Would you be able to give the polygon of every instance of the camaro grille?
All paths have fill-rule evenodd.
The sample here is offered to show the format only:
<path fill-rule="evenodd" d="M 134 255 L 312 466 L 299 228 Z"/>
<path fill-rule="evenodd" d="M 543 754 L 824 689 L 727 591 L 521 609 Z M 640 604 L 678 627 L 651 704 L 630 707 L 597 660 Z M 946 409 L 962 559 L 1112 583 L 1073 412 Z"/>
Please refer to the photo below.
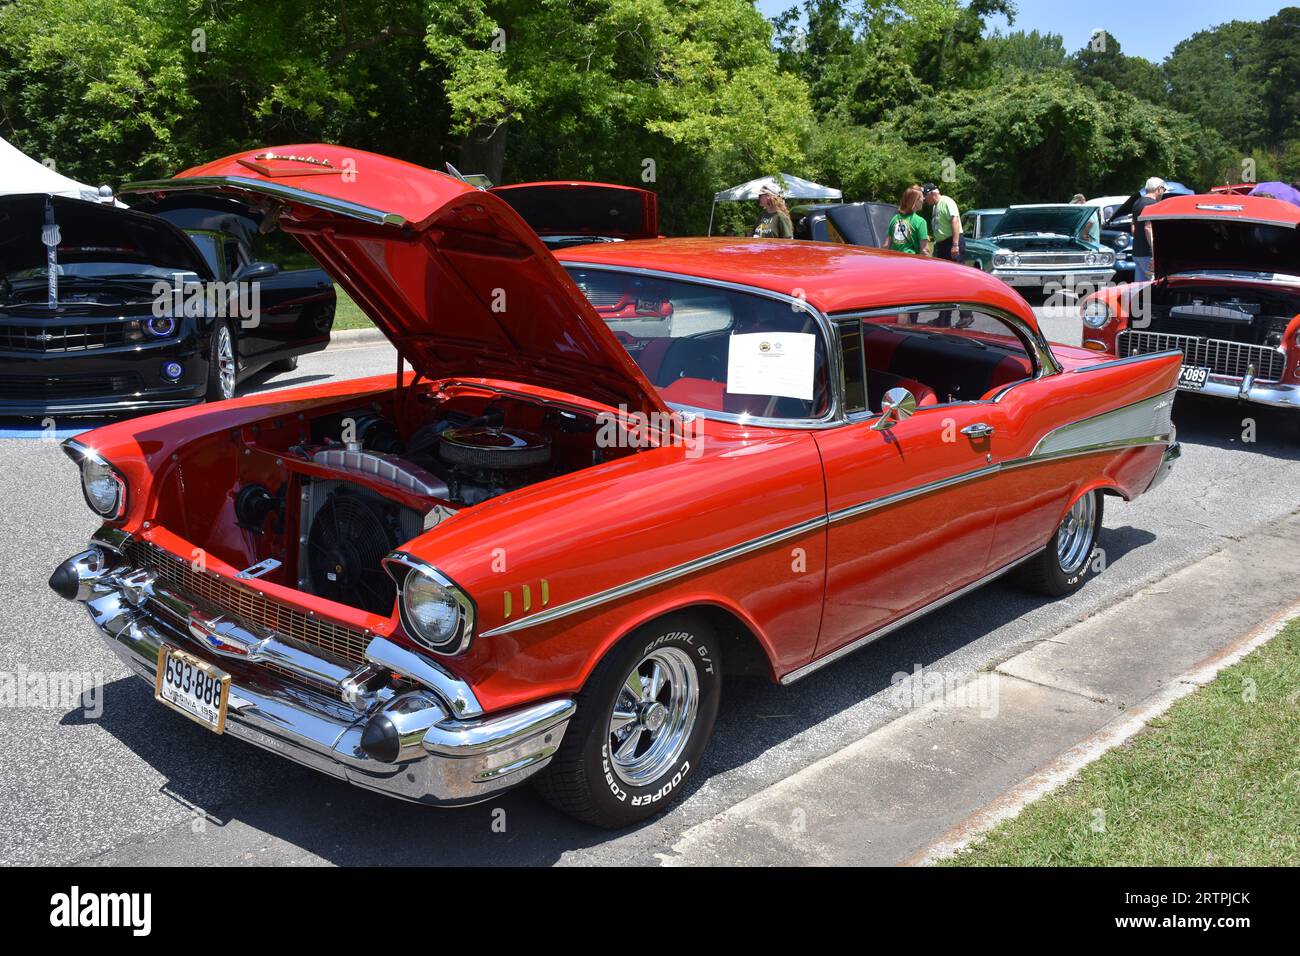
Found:
<path fill-rule="evenodd" d="M 41 400 L 91 398 L 132 393 L 143 388 L 142 379 L 137 373 L 107 375 L 66 375 L 58 376 L 7 374 L 0 376 L 0 399 L 16 400 L 29 399 Z"/>
<path fill-rule="evenodd" d="M 1258 379 L 1272 381 L 1280 380 L 1285 368 L 1285 355 L 1278 350 L 1265 346 L 1192 336 L 1133 330 L 1126 330 L 1117 335 L 1117 352 L 1121 356 L 1169 351 L 1182 351 L 1187 365 L 1208 367 L 1213 374 L 1243 378 L 1252 364 Z"/>
<path fill-rule="evenodd" d="M 364 652 L 371 638 L 363 632 L 315 617 L 267 598 L 246 587 L 235 584 L 213 573 L 194 570 L 190 563 L 148 542 L 134 542 L 127 548 L 127 557 L 133 565 L 155 571 L 163 583 L 178 593 L 203 605 L 211 612 L 224 612 L 241 621 L 262 626 L 308 645 L 317 647 L 336 656 L 359 664 L 364 662 Z"/>
<path fill-rule="evenodd" d="M 126 325 L 119 321 L 101 323 L 21 325 L 0 324 L 0 350 L 45 353 L 89 350 L 126 344 Z"/>

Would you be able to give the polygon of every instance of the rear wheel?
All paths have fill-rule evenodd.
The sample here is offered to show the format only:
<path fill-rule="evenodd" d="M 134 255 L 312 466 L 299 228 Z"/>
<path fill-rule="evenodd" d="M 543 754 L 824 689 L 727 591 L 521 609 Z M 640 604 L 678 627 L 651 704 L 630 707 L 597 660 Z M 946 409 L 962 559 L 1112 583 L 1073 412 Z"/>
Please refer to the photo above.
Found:
<path fill-rule="evenodd" d="M 1102 524 L 1104 500 L 1103 493 L 1097 489 L 1078 498 L 1066 514 L 1049 544 L 1021 568 L 1020 578 L 1026 586 L 1050 596 L 1063 596 L 1077 591 L 1094 572 L 1093 557 Z"/>
<path fill-rule="evenodd" d="M 298 365 L 298 356 L 292 356 L 277 361 L 270 364 L 269 369 L 274 372 L 289 372 L 297 369 Z"/>
<path fill-rule="evenodd" d="M 642 627 L 619 643 L 595 669 L 577 699 L 577 710 L 553 761 L 537 778 L 537 789 L 548 802 L 572 816 L 598 826 L 614 828 L 636 823 L 666 808 L 681 791 L 686 779 L 696 770 L 713 730 L 721 689 L 721 646 L 711 629 L 695 615 L 677 613 Z"/>

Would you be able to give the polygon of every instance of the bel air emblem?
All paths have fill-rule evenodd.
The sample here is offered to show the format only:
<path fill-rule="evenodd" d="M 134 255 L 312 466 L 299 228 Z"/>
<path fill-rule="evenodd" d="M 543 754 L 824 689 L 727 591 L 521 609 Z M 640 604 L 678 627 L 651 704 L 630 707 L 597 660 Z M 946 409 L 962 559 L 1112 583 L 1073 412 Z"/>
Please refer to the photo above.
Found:
<path fill-rule="evenodd" d="M 210 616 L 196 610 L 191 610 L 189 614 L 188 629 L 191 635 L 217 654 L 229 657 L 237 657 L 253 660 L 257 659 L 266 639 L 258 637 L 242 627 L 220 616 Z"/>

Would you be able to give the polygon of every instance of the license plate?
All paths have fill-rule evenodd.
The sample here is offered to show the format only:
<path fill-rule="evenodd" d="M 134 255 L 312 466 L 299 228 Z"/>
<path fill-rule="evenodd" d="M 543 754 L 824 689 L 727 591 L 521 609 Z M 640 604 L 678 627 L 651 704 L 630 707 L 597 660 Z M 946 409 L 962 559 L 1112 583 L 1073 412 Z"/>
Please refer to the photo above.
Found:
<path fill-rule="evenodd" d="M 1194 390 L 1201 390 L 1208 382 L 1209 369 L 1205 367 L 1182 365 L 1177 384 L 1179 388 Z"/>
<path fill-rule="evenodd" d="M 160 648 L 155 685 L 155 697 L 161 703 L 185 715 L 218 734 L 223 732 L 227 711 L 231 674 L 179 649 L 165 645 Z"/>

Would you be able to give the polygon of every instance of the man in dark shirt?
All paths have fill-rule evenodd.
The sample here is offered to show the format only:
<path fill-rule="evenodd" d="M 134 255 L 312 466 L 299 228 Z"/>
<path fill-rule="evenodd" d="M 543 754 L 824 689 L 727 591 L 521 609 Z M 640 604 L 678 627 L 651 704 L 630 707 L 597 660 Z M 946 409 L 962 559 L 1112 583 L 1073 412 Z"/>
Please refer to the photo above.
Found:
<path fill-rule="evenodd" d="M 1167 189 L 1166 182 L 1158 177 L 1150 177 L 1145 185 L 1144 194 L 1135 203 L 1132 211 L 1131 224 L 1133 235 L 1132 253 L 1135 267 L 1135 282 L 1147 281 L 1151 278 L 1153 261 L 1152 228 L 1149 221 L 1140 221 L 1142 210 L 1164 199 Z"/>

